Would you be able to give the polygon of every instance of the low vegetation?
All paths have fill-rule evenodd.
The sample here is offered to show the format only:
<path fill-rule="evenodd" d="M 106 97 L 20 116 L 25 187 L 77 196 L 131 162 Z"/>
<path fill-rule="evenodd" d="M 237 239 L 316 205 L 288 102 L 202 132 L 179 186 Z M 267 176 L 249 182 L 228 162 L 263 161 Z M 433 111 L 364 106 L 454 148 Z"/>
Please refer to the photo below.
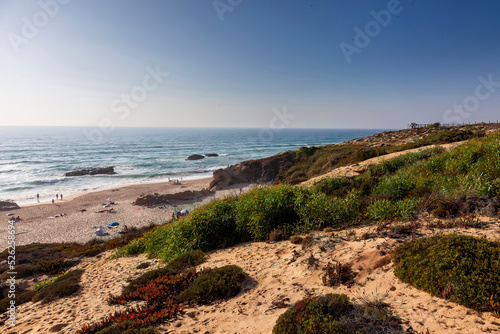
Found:
<path fill-rule="evenodd" d="M 109 240 L 105 242 L 93 240 L 85 244 L 69 243 L 61 243 L 41 244 L 37 243 L 26 245 L 16 247 L 16 279 L 20 279 L 45 275 L 53 276 L 36 287 L 37 291 L 29 290 L 23 290 L 19 285 L 16 292 L 16 305 L 18 306 L 29 301 L 41 301 L 45 303 L 73 293 L 78 290 L 78 284 L 81 271 L 77 270 L 70 271 L 65 275 L 61 275 L 79 263 L 79 261 L 85 257 L 95 256 L 104 251 L 122 247 L 142 236 L 144 232 L 152 229 L 152 225 L 141 229 L 131 228 L 119 238 Z M 10 276 L 6 261 L 0 265 L 0 281 L 5 282 Z M 0 311 L 5 311 L 10 300 L 5 293 L 0 300 Z M 0 253 L 0 257 L 7 258 L 7 249 Z M 49 286 L 55 285 L 48 289 Z"/>
<path fill-rule="evenodd" d="M 346 334 L 369 333 L 403 333 L 404 331 L 401 325 L 401 321 L 389 312 L 388 305 L 379 300 L 375 300 L 371 301 L 367 300 L 360 304 L 355 304 L 350 301 L 348 296 L 341 294 L 326 294 L 328 295 L 317 297 L 304 299 L 298 302 L 279 317 L 273 329 L 273 334 L 289 334 L 294 333 L 298 334 L 329 333 Z"/>
<path fill-rule="evenodd" d="M 132 301 L 144 301 L 145 303 L 135 307 L 130 307 L 120 312 L 116 312 L 107 316 L 100 322 L 85 326 L 76 332 L 80 334 L 109 333 L 155 333 L 152 327 L 147 327 L 166 320 L 175 319 L 188 304 L 208 304 L 214 301 L 231 297 L 239 293 L 241 284 L 245 277 L 242 269 L 236 266 L 228 266 L 212 269 L 205 269 L 197 272 L 193 267 L 205 260 L 205 254 L 199 251 L 194 251 L 173 259 L 165 268 L 148 272 L 132 282 L 119 296 L 111 296 L 106 300 L 110 304 L 125 305 Z"/>
<path fill-rule="evenodd" d="M 241 288 L 241 284 L 245 278 L 243 271 L 240 267 L 233 265 L 228 265 L 223 267 L 214 269 L 209 269 L 201 272 L 199 277 L 195 279 L 189 287 L 177 296 L 177 300 L 181 302 L 188 302 L 196 304 L 209 304 L 216 300 L 229 298 L 238 294 Z"/>
<path fill-rule="evenodd" d="M 206 258 L 206 254 L 199 250 L 194 250 L 179 256 L 166 265 L 165 267 L 154 270 L 149 271 L 143 274 L 137 278 L 131 281 L 128 285 L 123 288 L 122 293 L 124 295 L 130 293 L 138 288 L 139 286 L 144 285 L 157 278 L 163 276 L 170 275 L 174 275 L 178 272 L 180 272 L 192 267 L 196 266 L 204 262 Z"/>
<path fill-rule="evenodd" d="M 297 158 L 297 162 L 278 176 L 276 183 L 283 183 L 296 184 L 325 173 L 332 169 L 366 160 L 375 157 L 406 150 L 431 145 L 442 144 L 466 140 L 484 136 L 484 131 L 473 129 L 460 129 L 448 128 L 436 126 L 431 134 L 413 142 L 391 146 L 368 147 L 357 144 L 348 144 L 319 147 L 303 147 L 296 151 Z M 417 133 L 426 131 L 426 129 L 417 129 L 412 131 Z"/>
<path fill-rule="evenodd" d="M 496 134 L 483 138 L 475 139 L 448 152 L 438 147 L 400 156 L 372 167 L 362 175 L 352 178 L 328 179 L 311 188 L 283 184 L 270 187 L 257 188 L 237 197 L 223 199 L 198 208 L 189 216 L 157 228 L 120 250 L 120 254 L 143 252 L 166 261 L 192 250 L 198 249 L 206 251 L 227 247 L 238 243 L 253 240 L 261 241 L 268 240 L 279 230 L 282 235 L 292 235 L 329 227 L 340 228 L 363 221 L 410 220 L 420 212 L 426 211 L 440 217 L 474 213 L 487 206 L 494 216 L 500 211 L 500 203 L 487 200 L 500 194 L 500 135 Z M 316 154 L 313 149 L 302 154 Z M 454 138 L 460 139 L 462 135 L 455 133 Z"/>
<path fill-rule="evenodd" d="M 480 311 L 487 311 L 500 312 L 500 257 L 500 245 L 480 238 L 450 234 L 414 240 L 399 246 L 393 251 L 393 260 L 395 264 L 395 274 L 399 279 L 433 295 L 444 298 L 473 309 Z M 496 310 L 494 305 L 499 306 Z"/>

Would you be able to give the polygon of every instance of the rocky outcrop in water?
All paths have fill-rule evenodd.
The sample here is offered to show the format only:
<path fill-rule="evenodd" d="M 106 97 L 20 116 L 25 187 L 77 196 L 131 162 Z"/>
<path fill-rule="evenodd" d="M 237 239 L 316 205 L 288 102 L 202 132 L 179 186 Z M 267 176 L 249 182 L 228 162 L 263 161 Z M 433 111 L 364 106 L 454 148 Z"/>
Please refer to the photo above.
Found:
<path fill-rule="evenodd" d="M 291 167 L 297 158 L 295 151 L 285 151 L 271 157 L 255 160 L 245 161 L 239 164 L 228 167 L 224 169 L 219 169 L 213 173 L 213 179 L 209 187 L 210 190 L 220 190 L 231 185 L 243 183 L 266 183 L 275 181 L 278 175 L 285 170 Z"/>
<path fill-rule="evenodd" d="M 218 157 L 219 155 L 215 153 L 208 153 L 204 155 L 207 157 Z"/>
<path fill-rule="evenodd" d="M 8 211 L 21 208 L 16 204 L 16 203 L 8 201 L 0 201 L 0 211 Z"/>
<path fill-rule="evenodd" d="M 116 174 L 114 170 L 114 166 L 109 166 L 111 167 L 107 167 L 88 169 L 84 169 L 65 173 L 64 176 L 77 176 L 90 175 L 105 174 L 109 175 Z"/>
<path fill-rule="evenodd" d="M 197 160 L 204 159 L 205 157 L 205 156 L 197 154 L 192 154 L 194 155 L 190 155 L 187 159 L 188 160 Z"/>

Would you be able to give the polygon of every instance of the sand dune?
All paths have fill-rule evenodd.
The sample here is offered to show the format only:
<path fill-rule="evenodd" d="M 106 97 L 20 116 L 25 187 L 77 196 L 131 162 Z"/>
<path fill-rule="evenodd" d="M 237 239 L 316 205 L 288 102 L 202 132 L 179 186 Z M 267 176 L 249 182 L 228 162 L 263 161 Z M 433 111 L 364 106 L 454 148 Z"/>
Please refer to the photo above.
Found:
<path fill-rule="evenodd" d="M 403 240 L 388 238 L 363 239 L 363 233 L 375 230 L 371 227 L 359 227 L 348 231 L 313 233 L 314 241 L 311 247 L 305 249 L 288 241 L 272 243 L 258 242 L 243 243 L 227 249 L 210 252 L 208 261 L 200 267 L 218 267 L 228 264 L 235 264 L 243 268 L 248 276 L 239 295 L 229 300 L 210 305 L 186 309 L 185 315 L 177 320 L 158 326 L 161 333 L 211 333 L 270 333 L 278 317 L 286 310 L 286 306 L 294 303 L 308 295 L 319 295 L 329 293 L 345 293 L 351 298 L 382 298 L 390 305 L 393 312 L 402 319 L 404 328 L 411 328 L 418 333 L 442 333 L 446 334 L 465 333 L 494 333 L 500 331 L 500 319 L 496 319 L 489 313 L 481 313 L 430 295 L 401 282 L 394 276 L 393 265 L 390 261 L 390 250 Z M 149 260 L 144 256 L 109 260 L 110 251 L 95 258 L 87 259 L 77 266 L 85 270 L 82 279 L 82 291 L 75 295 L 46 305 L 28 303 L 19 307 L 17 324 L 15 329 L 17 333 L 73 333 L 85 324 L 97 321 L 109 313 L 122 308 L 107 305 L 104 300 L 110 294 L 118 294 L 127 281 L 159 265 L 157 260 Z M 332 261 L 349 262 L 358 274 L 352 287 L 341 286 L 334 288 L 324 286 L 321 279 L 324 265 Z M 484 229 L 457 229 L 444 231 L 449 233 L 454 232 L 500 241 L 500 225 L 498 220 L 484 219 L 490 224 Z M 424 236 L 444 232 L 428 229 L 424 226 L 417 231 Z M 151 267 L 144 269 L 136 269 L 137 265 L 146 261 L 151 263 Z M 311 267 L 309 259 L 312 255 L 317 261 L 317 266 Z"/>

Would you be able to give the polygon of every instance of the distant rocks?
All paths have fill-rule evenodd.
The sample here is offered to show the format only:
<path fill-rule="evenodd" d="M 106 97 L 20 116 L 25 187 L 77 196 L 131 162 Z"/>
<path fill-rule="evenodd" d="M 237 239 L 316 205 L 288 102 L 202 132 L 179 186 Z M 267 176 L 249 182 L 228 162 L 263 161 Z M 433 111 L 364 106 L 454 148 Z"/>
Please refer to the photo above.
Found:
<path fill-rule="evenodd" d="M 16 203 L 8 201 L 0 201 L 0 211 L 8 211 L 21 208 L 16 204 Z"/>
<path fill-rule="evenodd" d="M 108 175 L 117 174 L 114 170 L 114 166 L 109 166 L 111 167 L 107 167 L 88 169 L 84 169 L 65 173 L 64 176 L 76 176 L 91 175 L 104 174 Z"/>
<path fill-rule="evenodd" d="M 204 159 L 205 157 L 205 156 L 197 154 L 192 154 L 194 155 L 190 155 L 187 159 L 188 160 L 197 160 Z"/>
<path fill-rule="evenodd" d="M 218 157 L 219 155 L 215 153 L 208 153 L 203 155 L 197 154 L 190 155 L 187 159 L 188 160 L 200 160 L 205 158 L 206 157 Z"/>

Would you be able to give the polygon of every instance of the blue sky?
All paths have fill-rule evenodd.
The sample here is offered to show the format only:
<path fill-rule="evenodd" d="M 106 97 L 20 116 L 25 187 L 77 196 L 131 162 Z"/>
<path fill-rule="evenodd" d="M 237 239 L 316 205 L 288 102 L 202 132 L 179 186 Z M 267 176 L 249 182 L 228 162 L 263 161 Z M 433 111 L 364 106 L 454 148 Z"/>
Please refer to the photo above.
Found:
<path fill-rule="evenodd" d="M 500 26 L 498 1 L 430 0 L 350 1 L 316 0 L 140 0 L 71 0 L 10 1 L 0 0 L 0 125 L 136 126 L 251 127 L 284 126 L 294 128 L 404 128 L 409 122 L 474 122 L 500 119 Z"/>

